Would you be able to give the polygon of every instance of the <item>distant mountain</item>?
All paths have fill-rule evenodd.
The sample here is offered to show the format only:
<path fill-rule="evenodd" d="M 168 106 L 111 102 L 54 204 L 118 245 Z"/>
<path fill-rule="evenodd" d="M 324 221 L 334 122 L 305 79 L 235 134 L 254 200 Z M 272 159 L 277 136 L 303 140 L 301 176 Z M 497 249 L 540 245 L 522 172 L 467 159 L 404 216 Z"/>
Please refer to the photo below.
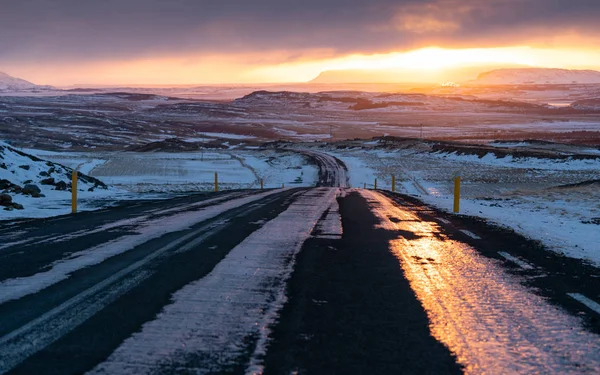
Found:
<path fill-rule="evenodd" d="M 600 72 L 592 70 L 572 70 L 560 69 L 538 68 L 519 68 L 515 69 L 499 69 L 483 73 L 472 83 L 479 84 L 497 84 L 501 85 L 514 84 L 600 84 Z"/>
<path fill-rule="evenodd" d="M 323 72 L 309 83 L 326 84 L 355 83 L 431 83 L 440 84 L 446 82 L 462 82 L 474 80 L 483 72 L 501 68 L 520 68 L 520 65 L 493 65 L 483 65 L 460 67 L 449 68 L 437 70 L 396 68 L 388 69 L 377 69 L 329 70 Z"/>
<path fill-rule="evenodd" d="M 50 86 L 41 86 L 19 78 L 13 77 L 5 73 L 0 72 L 0 92 L 26 91 L 37 90 L 43 90 L 54 89 Z"/>

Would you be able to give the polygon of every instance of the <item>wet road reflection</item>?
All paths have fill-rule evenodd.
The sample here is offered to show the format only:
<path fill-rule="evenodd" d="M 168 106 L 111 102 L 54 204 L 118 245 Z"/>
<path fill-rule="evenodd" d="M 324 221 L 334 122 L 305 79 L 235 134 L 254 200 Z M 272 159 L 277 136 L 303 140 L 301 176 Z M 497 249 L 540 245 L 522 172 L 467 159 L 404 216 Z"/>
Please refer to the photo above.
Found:
<path fill-rule="evenodd" d="M 534 294 L 520 283 L 519 277 L 505 273 L 497 261 L 483 257 L 469 245 L 448 239 L 436 223 L 420 221 L 418 217 L 407 208 L 398 207 L 384 196 L 372 191 L 360 191 L 380 219 L 382 228 L 397 233 L 397 239 L 391 241 L 391 249 L 397 257 L 415 293 L 428 314 L 432 335 L 449 347 L 469 374 L 600 374 L 600 337 L 583 329 L 580 320 L 547 303 L 543 298 Z"/>

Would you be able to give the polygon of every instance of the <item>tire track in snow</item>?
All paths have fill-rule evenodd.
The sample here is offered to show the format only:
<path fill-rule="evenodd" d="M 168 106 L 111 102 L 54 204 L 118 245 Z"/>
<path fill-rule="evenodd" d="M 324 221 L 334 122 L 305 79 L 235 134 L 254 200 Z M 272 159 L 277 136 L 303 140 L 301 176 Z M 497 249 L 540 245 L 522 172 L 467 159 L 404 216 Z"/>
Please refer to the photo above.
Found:
<path fill-rule="evenodd" d="M 49 243 L 59 243 L 109 230 L 126 226 L 131 226 L 142 223 L 151 219 L 155 219 L 162 216 L 166 216 L 174 212 L 186 212 L 195 210 L 200 208 L 243 196 L 249 193 L 240 193 L 236 192 L 225 196 L 204 200 L 196 203 L 188 204 L 183 203 L 171 208 L 165 209 L 162 208 L 145 211 L 144 214 L 131 218 L 110 222 L 90 230 L 83 230 L 58 236 L 50 235 L 23 239 L 11 242 L 0 244 L 0 250 L 6 249 L 11 247 L 28 245 L 33 244 L 37 245 Z M 24 236 L 27 232 L 23 231 L 19 234 Z"/>
<path fill-rule="evenodd" d="M 182 212 L 182 213 L 138 223 L 137 233 L 133 235 L 127 235 L 101 245 L 71 254 L 68 258 L 53 263 L 48 270 L 26 277 L 6 279 L 0 282 L 0 304 L 35 293 L 68 278 L 70 274 L 82 268 L 98 264 L 111 257 L 121 254 L 147 242 L 172 232 L 185 230 L 196 224 L 213 218 L 224 212 L 281 192 L 276 190 L 247 197 L 229 200 L 217 205 L 208 206 L 199 211 Z M 170 209 L 166 211 L 173 212 L 177 209 Z"/>
<path fill-rule="evenodd" d="M 88 374 L 111 374 L 171 372 L 182 371 L 204 373 L 225 371 L 250 352 L 247 373 L 260 373 L 262 369 L 261 358 L 265 351 L 270 328 L 286 300 L 285 291 L 286 282 L 292 272 L 295 256 L 311 233 L 315 225 L 335 198 L 337 189 L 314 189 L 302 195 L 285 211 L 262 227 L 233 249 L 206 277 L 183 288 L 173 296 L 173 303 L 165 307 L 155 320 L 145 324 L 140 332 L 130 337 L 105 361 Z"/>
<path fill-rule="evenodd" d="M 175 241 L 156 250 L 98 283 L 82 291 L 78 294 L 16 329 L 0 337 L 0 374 L 5 373 L 32 355 L 58 340 L 128 291 L 146 280 L 153 273 L 144 267 L 156 259 L 170 253 L 179 253 L 188 251 L 197 247 L 207 238 L 218 232 L 223 228 L 223 221 L 217 221 L 198 228 Z M 265 194 L 260 194 L 258 198 L 266 198 L 263 203 L 268 204 L 278 200 L 277 191 L 273 191 Z M 243 206 L 251 197 L 231 201 L 227 211 Z M 235 213 L 234 217 L 247 215 L 251 208 Z M 225 211 L 222 206 L 217 206 L 221 208 L 221 214 Z"/>

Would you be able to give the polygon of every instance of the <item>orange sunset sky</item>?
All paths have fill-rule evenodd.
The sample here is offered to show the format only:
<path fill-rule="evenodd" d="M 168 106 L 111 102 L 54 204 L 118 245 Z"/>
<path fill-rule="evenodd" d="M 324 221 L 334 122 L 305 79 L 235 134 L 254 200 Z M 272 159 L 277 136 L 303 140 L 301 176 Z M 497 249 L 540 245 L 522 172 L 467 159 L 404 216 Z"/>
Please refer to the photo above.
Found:
<path fill-rule="evenodd" d="M 394 0 L 355 1 L 351 0 L 308 0 L 300 2 L 267 0 L 248 1 L 236 0 L 209 1 L 203 0 L 108 0 L 101 2 L 28 0 L 4 4 L 0 13 L 0 71 L 41 84 L 61 85 L 84 84 L 201 84 L 232 83 L 306 82 L 327 70 L 364 69 L 368 70 L 389 69 L 418 75 L 421 81 L 435 81 L 443 71 L 459 67 L 506 66 L 524 66 L 581 69 L 600 69 L 600 2 L 587 0 L 556 1 L 540 0 Z"/>

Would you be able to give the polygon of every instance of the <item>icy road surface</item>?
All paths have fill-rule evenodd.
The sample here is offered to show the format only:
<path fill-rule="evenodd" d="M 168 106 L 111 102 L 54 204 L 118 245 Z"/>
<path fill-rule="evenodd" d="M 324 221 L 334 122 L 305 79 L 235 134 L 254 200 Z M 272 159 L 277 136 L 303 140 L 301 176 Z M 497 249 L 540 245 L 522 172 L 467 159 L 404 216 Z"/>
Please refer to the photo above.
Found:
<path fill-rule="evenodd" d="M 515 277 L 504 272 L 495 261 L 482 257 L 477 251 L 466 244 L 449 239 L 435 223 L 422 221 L 416 215 L 396 205 L 380 194 L 369 191 L 360 191 L 381 221 L 381 227 L 401 234 L 390 244 L 415 292 L 430 317 L 432 334 L 451 349 L 468 374 L 600 374 L 600 337 L 584 330 L 579 320 L 557 309 L 521 285 Z"/>

